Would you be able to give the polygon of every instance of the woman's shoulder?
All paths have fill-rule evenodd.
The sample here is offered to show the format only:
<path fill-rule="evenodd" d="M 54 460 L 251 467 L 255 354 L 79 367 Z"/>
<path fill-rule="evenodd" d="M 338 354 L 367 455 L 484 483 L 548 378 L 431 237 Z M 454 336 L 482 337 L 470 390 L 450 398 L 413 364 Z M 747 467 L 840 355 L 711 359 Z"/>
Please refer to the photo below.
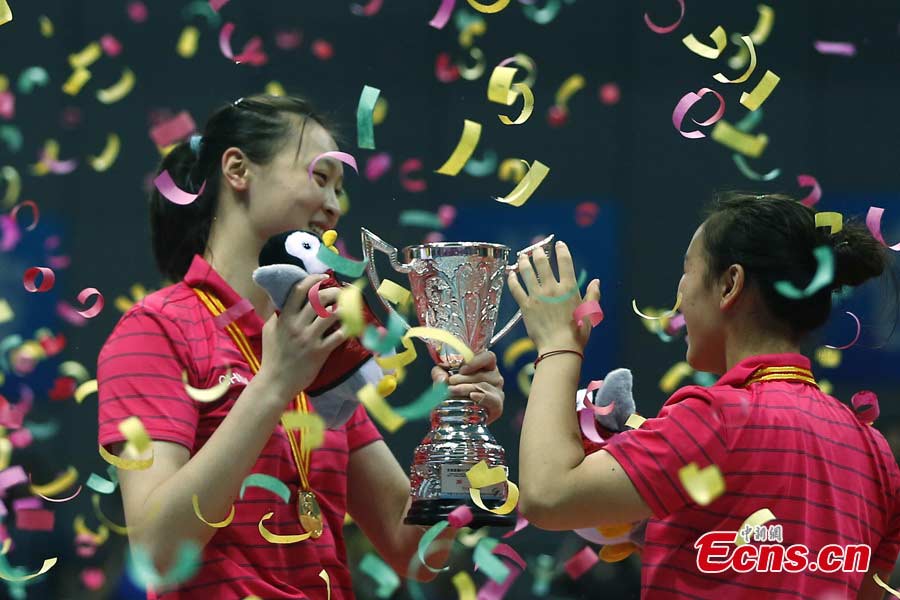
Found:
<path fill-rule="evenodd" d="M 162 335 L 178 342 L 184 342 L 199 336 L 191 334 L 192 330 L 199 326 L 206 315 L 200 302 L 191 288 L 181 281 L 148 294 L 129 308 L 118 321 L 104 345 L 105 348 L 119 339 L 142 334 L 153 335 Z"/>

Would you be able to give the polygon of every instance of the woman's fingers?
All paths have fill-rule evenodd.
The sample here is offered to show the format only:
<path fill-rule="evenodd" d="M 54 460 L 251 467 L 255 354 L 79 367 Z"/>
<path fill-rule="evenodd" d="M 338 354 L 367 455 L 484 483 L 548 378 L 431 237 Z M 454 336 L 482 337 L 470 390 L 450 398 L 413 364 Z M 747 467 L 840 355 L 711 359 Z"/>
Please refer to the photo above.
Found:
<path fill-rule="evenodd" d="M 557 262 L 560 278 L 560 283 L 562 287 L 568 290 L 577 284 L 572 257 L 567 246 L 564 242 L 561 241 L 556 244 L 556 252 Z"/>
<path fill-rule="evenodd" d="M 518 257 L 518 271 L 524 282 L 529 295 L 533 295 L 539 293 L 540 285 L 536 276 L 529 255 L 523 254 Z"/>
<path fill-rule="evenodd" d="M 459 370 L 459 374 L 468 374 L 480 371 L 489 371 L 495 369 L 497 366 L 497 359 L 495 353 L 488 351 L 482 351 L 475 355 L 472 361 L 465 363 Z"/>
<path fill-rule="evenodd" d="M 432 380 L 436 383 L 441 382 L 447 382 L 449 378 L 449 374 L 446 370 L 439 366 L 434 366 L 431 371 Z"/>
<path fill-rule="evenodd" d="M 537 247 L 533 253 L 533 261 L 536 274 L 541 283 L 545 288 L 554 286 L 557 282 L 556 278 L 552 271 L 551 265 L 548 257 L 542 247 Z"/>
<path fill-rule="evenodd" d="M 528 296 L 517 276 L 516 272 L 511 272 L 507 279 L 507 283 L 513 298 L 521 309 L 528 300 Z"/>

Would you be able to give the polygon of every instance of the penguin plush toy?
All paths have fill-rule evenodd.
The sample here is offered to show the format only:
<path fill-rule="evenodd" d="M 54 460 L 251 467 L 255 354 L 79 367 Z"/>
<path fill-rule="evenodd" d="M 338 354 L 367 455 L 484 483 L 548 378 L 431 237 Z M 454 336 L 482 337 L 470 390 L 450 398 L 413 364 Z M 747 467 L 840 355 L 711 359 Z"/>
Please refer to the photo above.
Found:
<path fill-rule="evenodd" d="M 378 384 L 384 374 L 371 353 L 354 337 L 347 340 L 332 352 L 312 384 L 305 390 L 315 413 L 322 417 L 327 428 L 339 428 L 350 418 L 359 404 L 357 392 L 368 383 Z M 266 290 L 278 311 L 282 310 L 294 286 L 308 276 L 316 274 L 328 274 L 329 278 L 323 281 L 319 289 L 344 286 L 335 276 L 334 271 L 317 257 L 323 242 L 316 234 L 305 230 L 295 230 L 278 234 L 267 241 L 259 255 L 259 267 L 253 273 L 253 280 Z M 363 305 L 364 319 L 368 324 L 381 325 L 364 301 Z"/>

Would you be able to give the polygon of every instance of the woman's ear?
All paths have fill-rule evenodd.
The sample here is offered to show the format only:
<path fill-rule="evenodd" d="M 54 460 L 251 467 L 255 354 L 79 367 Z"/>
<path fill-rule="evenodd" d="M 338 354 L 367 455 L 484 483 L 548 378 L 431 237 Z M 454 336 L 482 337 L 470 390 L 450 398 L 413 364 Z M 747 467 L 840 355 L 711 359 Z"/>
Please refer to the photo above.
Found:
<path fill-rule="evenodd" d="M 231 188 L 238 192 L 242 192 L 247 190 L 249 183 L 249 160 L 243 152 L 243 151 L 236 147 L 230 147 L 223 153 L 221 161 L 221 167 L 224 179 Z"/>
<path fill-rule="evenodd" d="M 720 308 L 724 310 L 733 306 L 738 300 L 745 288 L 746 284 L 746 273 L 742 265 L 738 264 L 733 264 L 724 272 L 720 278 Z"/>

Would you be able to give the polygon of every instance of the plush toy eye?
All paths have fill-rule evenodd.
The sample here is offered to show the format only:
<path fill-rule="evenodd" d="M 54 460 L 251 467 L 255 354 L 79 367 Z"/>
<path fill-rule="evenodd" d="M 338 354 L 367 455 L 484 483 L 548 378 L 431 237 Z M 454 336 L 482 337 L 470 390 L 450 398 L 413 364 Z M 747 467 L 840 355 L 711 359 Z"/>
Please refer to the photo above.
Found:
<path fill-rule="evenodd" d="M 307 250 L 311 250 L 311 244 L 308 242 L 303 242 L 302 244 L 303 248 Z"/>

